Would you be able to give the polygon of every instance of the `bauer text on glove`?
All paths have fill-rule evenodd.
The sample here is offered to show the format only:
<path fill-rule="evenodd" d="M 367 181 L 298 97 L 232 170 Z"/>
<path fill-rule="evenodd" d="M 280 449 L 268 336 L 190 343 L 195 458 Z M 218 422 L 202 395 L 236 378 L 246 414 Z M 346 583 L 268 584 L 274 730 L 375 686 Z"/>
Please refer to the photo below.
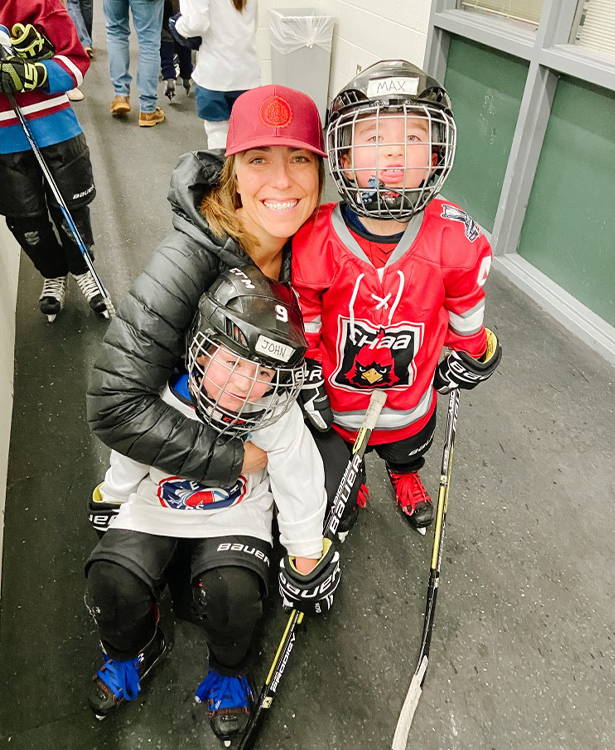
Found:
<path fill-rule="evenodd" d="M 102 483 L 93 490 L 92 497 L 88 499 L 87 508 L 88 517 L 92 525 L 99 535 L 107 531 L 109 527 L 117 517 L 122 504 L 121 502 L 111 502 L 103 498 L 100 490 Z"/>
<path fill-rule="evenodd" d="M 475 359 L 465 352 L 461 351 L 453 351 L 441 361 L 436 370 L 434 378 L 434 386 L 439 393 L 445 394 L 456 388 L 468 390 L 472 389 L 481 382 L 488 379 L 498 367 L 502 354 L 502 350 L 496 335 L 487 328 L 487 348 L 483 356 L 479 359 Z"/>
<path fill-rule="evenodd" d="M 325 389 L 322 367 L 316 360 L 306 359 L 307 375 L 299 395 L 298 401 L 304 413 L 315 428 L 323 433 L 333 425 L 333 415 L 328 396 Z"/>
<path fill-rule="evenodd" d="M 333 595 L 339 584 L 340 574 L 339 554 L 334 548 L 333 543 L 326 538 L 323 542 L 323 555 L 314 569 L 307 576 L 299 573 L 293 563 L 293 559 L 287 555 L 280 561 L 279 588 L 284 607 L 291 609 L 296 609 L 309 615 L 318 616 L 326 613 L 331 609 L 333 602 Z"/>

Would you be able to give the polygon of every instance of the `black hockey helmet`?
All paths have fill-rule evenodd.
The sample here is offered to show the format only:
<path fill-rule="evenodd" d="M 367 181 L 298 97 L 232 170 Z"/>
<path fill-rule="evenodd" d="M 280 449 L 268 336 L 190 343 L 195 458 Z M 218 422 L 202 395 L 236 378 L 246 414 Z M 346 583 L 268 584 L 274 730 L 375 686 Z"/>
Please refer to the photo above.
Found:
<path fill-rule="evenodd" d="M 380 219 L 408 220 L 418 211 L 422 210 L 440 190 L 453 165 L 456 137 L 456 129 L 449 95 L 439 82 L 414 65 L 404 60 L 384 60 L 369 66 L 352 79 L 333 99 L 327 115 L 327 147 L 330 170 L 342 197 L 359 215 Z M 437 163 L 424 164 L 429 176 L 416 188 L 387 188 L 377 179 L 368 187 L 361 187 L 346 173 L 355 171 L 352 165 L 347 169 L 342 169 L 341 158 L 353 150 L 355 124 L 359 121 L 372 119 L 378 129 L 381 115 L 397 115 L 408 120 L 421 118 L 429 122 L 430 156 L 436 153 Z"/>
<path fill-rule="evenodd" d="M 190 392 L 198 415 L 205 422 L 228 434 L 241 435 L 276 422 L 294 403 L 305 377 L 304 358 L 307 348 L 300 309 L 295 295 L 289 284 L 271 281 L 256 266 L 246 265 L 224 271 L 201 297 L 189 338 L 187 356 Z M 219 366 L 221 349 L 234 356 L 224 358 L 224 375 L 221 383 L 219 374 L 216 384 L 220 393 L 212 393 L 210 368 L 214 362 Z M 235 397 L 230 407 L 223 392 L 227 389 L 238 392 L 232 381 L 239 375 L 242 379 L 241 404 Z M 262 398 L 254 396 L 263 390 Z"/>

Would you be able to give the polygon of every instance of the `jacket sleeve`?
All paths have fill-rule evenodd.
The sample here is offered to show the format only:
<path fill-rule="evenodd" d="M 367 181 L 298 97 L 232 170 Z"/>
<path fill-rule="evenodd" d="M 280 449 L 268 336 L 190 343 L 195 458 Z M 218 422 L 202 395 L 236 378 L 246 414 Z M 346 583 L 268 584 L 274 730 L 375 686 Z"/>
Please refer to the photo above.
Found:
<path fill-rule="evenodd" d="M 79 40 L 75 27 L 67 11 L 59 6 L 39 21 L 43 31 L 55 48 L 54 57 L 41 63 L 47 68 L 48 79 L 44 90 L 50 94 L 66 92 L 82 84 L 84 76 L 90 65 L 90 60 Z"/>
<path fill-rule="evenodd" d="M 206 250 L 177 232 L 162 243 L 121 304 L 109 327 L 91 375 L 87 395 L 88 420 L 94 434 L 110 447 L 137 462 L 154 466 L 165 472 L 195 480 L 209 486 L 229 486 L 237 480 L 243 463 L 243 444 L 237 439 L 221 440 L 211 427 L 186 417 L 162 400 L 160 394 L 184 352 L 185 338 L 197 309 L 200 296 L 211 285 L 218 273 L 217 260 Z"/>
<path fill-rule="evenodd" d="M 210 26 L 210 5 L 209 0 L 180 0 L 180 9 L 181 17 L 177 20 L 176 27 L 177 32 L 183 37 L 203 36 Z"/>

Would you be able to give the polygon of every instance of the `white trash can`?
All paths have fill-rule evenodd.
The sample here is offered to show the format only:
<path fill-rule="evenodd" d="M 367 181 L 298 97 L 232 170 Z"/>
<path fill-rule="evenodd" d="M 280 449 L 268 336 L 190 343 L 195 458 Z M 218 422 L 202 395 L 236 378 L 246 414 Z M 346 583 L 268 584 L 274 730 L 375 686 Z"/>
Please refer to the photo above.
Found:
<path fill-rule="evenodd" d="M 272 82 L 299 90 L 311 97 L 315 102 L 324 125 L 327 105 L 334 17 L 314 7 L 287 9 L 272 9 L 268 10 L 271 48 Z"/>

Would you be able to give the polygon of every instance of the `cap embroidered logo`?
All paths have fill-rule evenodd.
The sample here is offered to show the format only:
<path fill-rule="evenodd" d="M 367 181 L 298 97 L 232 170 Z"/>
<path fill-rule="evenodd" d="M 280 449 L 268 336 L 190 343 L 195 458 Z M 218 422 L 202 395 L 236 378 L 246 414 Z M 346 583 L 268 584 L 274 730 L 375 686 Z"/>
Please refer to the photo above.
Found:
<path fill-rule="evenodd" d="M 274 128 L 282 128 L 288 126 L 292 122 L 293 116 L 292 110 L 287 101 L 278 96 L 274 95 L 266 98 L 261 105 L 259 114 L 261 121 L 264 125 Z"/>

